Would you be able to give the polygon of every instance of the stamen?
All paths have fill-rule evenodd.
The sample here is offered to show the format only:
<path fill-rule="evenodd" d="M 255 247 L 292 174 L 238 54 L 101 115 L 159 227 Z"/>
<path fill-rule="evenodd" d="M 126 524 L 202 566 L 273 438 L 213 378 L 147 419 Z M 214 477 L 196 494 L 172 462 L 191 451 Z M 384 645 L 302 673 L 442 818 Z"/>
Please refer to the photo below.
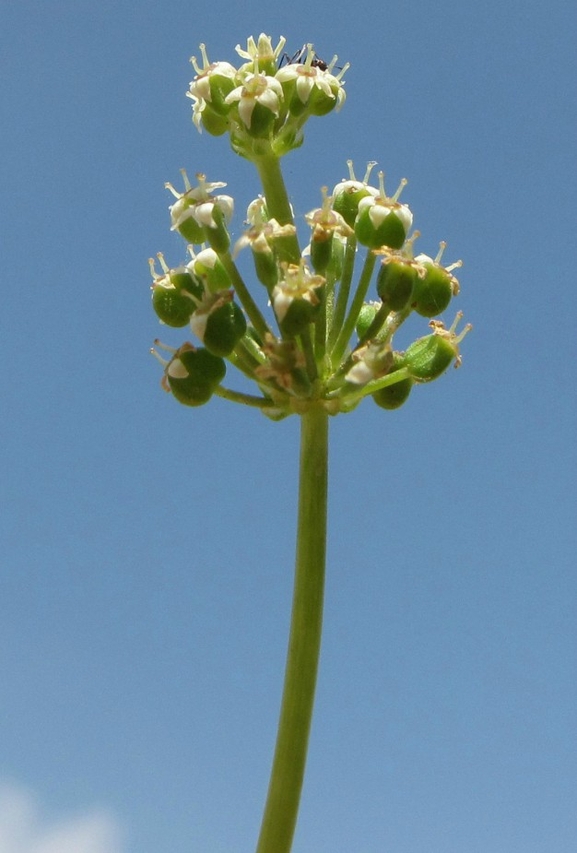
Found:
<path fill-rule="evenodd" d="M 170 270 L 164 259 L 164 257 L 163 253 L 159 252 L 158 254 L 157 252 L 157 257 L 164 272 L 164 273 L 168 275 Z"/>
<path fill-rule="evenodd" d="M 176 190 L 170 182 L 165 182 L 164 187 L 170 191 L 178 200 L 182 197 L 182 194 Z"/>
<path fill-rule="evenodd" d="M 441 241 L 439 245 L 440 247 L 438 252 L 434 260 L 435 263 L 440 265 L 440 262 L 442 258 L 442 256 L 447 245 L 445 241 Z"/>
<path fill-rule="evenodd" d="M 151 355 L 153 355 L 160 363 L 165 369 L 169 363 L 169 360 L 165 359 L 152 347 L 151 347 L 149 351 Z"/>
<path fill-rule="evenodd" d="M 406 185 L 407 185 L 408 181 L 406 178 L 402 178 L 400 182 L 399 186 L 397 190 L 392 198 L 392 201 L 397 202 L 398 199 L 402 191 Z"/>
<path fill-rule="evenodd" d="M 154 345 L 165 351 L 169 352 L 173 355 L 177 353 L 177 349 L 168 345 L 163 343 L 157 338 L 153 340 Z"/>
<path fill-rule="evenodd" d="M 183 178 L 185 189 L 187 192 L 192 189 L 191 185 L 188 178 L 186 170 L 183 168 L 179 170 Z"/>
<path fill-rule="evenodd" d="M 377 164 L 377 161 L 370 161 L 367 163 L 367 167 L 363 181 L 364 184 L 368 184 L 369 179 L 371 173 L 373 169 Z"/>

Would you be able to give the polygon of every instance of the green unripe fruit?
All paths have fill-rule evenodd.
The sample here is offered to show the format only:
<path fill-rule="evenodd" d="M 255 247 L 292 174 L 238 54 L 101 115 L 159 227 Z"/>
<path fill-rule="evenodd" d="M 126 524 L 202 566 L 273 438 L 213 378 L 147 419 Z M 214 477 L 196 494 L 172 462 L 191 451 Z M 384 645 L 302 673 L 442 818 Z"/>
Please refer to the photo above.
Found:
<path fill-rule="evenodd" d="M 197 299 L 201 299 L 204 292 L 203 284 L 194 276 L 189 272 L 174 272 L 170 274 L 170 280 L 177 290 L 181 291 L 185 291 L 189 293 Z"/>
<path fill-rule="evenodd" d="M 404 362 L 415 382 L 428 382 L 436 379 L 445 372 L 458 355 L 458 349 L 451 339 L 438 334 L 434 334 L 419 339 L 410 345 L 405 354 Z"/>
<path fill-rule="evenodd" d="M 204 128 L 210 135 L 217 136 L 223 135 L 228 130 L 229 124 L 228 117 L 223 115 L 212 107 L 210 103 L 206 103 L 202 110 L 201 117 L 202 125 Z"/>
<path fill-rule="evenodd" d="M 337 185 L 333 193 L 333 209 L 342 216 L 350 227 L 354 227 L 360 201 L 371 194 L 363 183 L 347 181 L 340 185 Z"/>
<path fill-rule="evenodd" d="M 227 228 L 223 211 L 215 204 L 213 208 L 212 217 L 216 225 L 213 227 L 208 225 L 204 229 L 204 235 L 206 240 L 214 251 L 218 253 L 223 253 L 227 252 L 230 246 L 230 236 Z"/>
<path fill-rule="evenodd" d="M 195 349 L 191 347 L 181 350 L 168 366 L 166 376 L 170 389 L 178 401 L 186 405 L 193 406 L 204 405 L 210 398 L 215 388 L 220 384 L 226 373 L 225 361 L 202 348 Z"/>
<path fill-rule="evenodd" d="M 258 279 L 265 286 L 269 292 L 273 289 L 278 282 L 279 278 L 279 272 L 277 262 L 274 253 L 270 251 L 263 252 L 253 251 L 252 254 L 255 267 L 255 271 Z"/>
<path fill-rule="evenodd" d="M 205 239 L 204 229 L 192 216 L 188 216 L 178 225 L 176 230 L 188 243 L 198 245 L 202 243 Z"/>
<path fill-rule="evenodd" d="M 162 279 L 162 283 L 154 284 L 152 290 L 152 304 L 157 315 L 162 322 L 171 327 L 183 327 L 189 322 L 190 318 L 196 307 L 196 303 L 192 297 L 201 298 L 203 291 L 202 285 L 187 273 L 170 273 Z"/>
<path fill-rule="evenodd" d="M 317 274 L 321 274 L 325 272 L 328 267 L 332 257 L 333 239 L 332 235 L 328 235 L 328 239 L 311 239 L 310 252 L 311 263 L 313 268 Z"/>
<path fill-rule="evenodd" d="M 414 268 L 411 264 L 400 261 L 382 263 L 377 279 L 377 291 L 379 296 L 391 311 L 400 311 L 405 308 L 411 299 L 417 276 Z"/>
<path fill-rule="evenodd" d="M 189 321 L 192 314 L 195 309 L 195 304 L 187 294 L 174 288 L 158 285 L 153 288 L 152 299 L 153 307 L 160 320 L 167 325 L 176 328 L 185 326 Z"/>
<path fill-rule="evenodd" d="M 408 377 L 395 383 L 380 389 L 372 395 L 374 402 L 380 407 L 389 410 L 393 410 L 398 408 L 404 404 L 408 398 L 414 383 L 412 378 Z M 395 372 L 403 366 L 402 363 L 391 372 Z"/>
<path fill-rule="evenodd" d="M 208 315 L 204 332 L 203 341 L 206 348 L 213 354 L 217 356 L 228 356 L 233 350 L 246 331 L 247 325 L 243 312 L 233 300 L 219 306 Z"/>
<path fill-rule="evenodd" d="M 250 119 L 250 126 L 246 129 L 251 137 L 262 138 L 268 136 L 271 126 L 275 119 L 275 116 L 272 110 L 257 101 L 254 105 Z"/>
<path fill-rule="evenodd" d="M 454 293 L 454 277 L 443 268 L 432 263 L 425 263 L 426 272 L 423 278 L 417 276 L 413 293 L 412 302 L 414 310 L 422 316 L 430 318 L 442 313 L 448 306 Z"/>
<path fill-rule="evenodd" d="M 326 270 L 326 274 L 337 281 L 341 279 L 342 275 L 345 256 L 345 251 L 346 241 L 341 237 L 334 235 L 332 240 L 331 257 L 329 264 Z"/>
<path fill-rule="evenodd" d="M 208 289 L 212 294 L 230 288 L 231 282 L 229 275 L 224 266 L 212 248 L 202 250 L 188 266 L 193 270 L 194 274 L 206 282 Z"/>
<path fill-rule="evenodd" d="M 306 299 L 294 298 L 290 304 L 282 320 L 279 320 L 279 325 L 282 333 L 290 337 L 293 337 L 303 332 L 308 325 L 313 321 L 320 305 L 314 305 Z"/>
<path fill-rule="evenodd" d="M 284 101 L 285 105 L 288 105 L 288 110 L 291 115 L 296 117 L 301 116 L 304 112 L 308 110 L 308 103 L 302 101 L 298 94 L 296 83 L 296 79 L 282 81 L 281 85 L 283 90 Z"/>
<path fill-rule="evenodd" d="M 226 97 L 235 87 L 235 83 L 232 77 L 212 72 L 209 76 L 209 84 L 211 97 L 208 103 L 212 111 L 223 116 L 227 116 L 231 109 L 230 105 L 226 103 Z"/>
<path fill-rule="evenodd" d="M 337 105 L 337 100 L 338 86 L 333 93 L 334 97 L 331 97 L 321 90 L 319 87 L 315 86 L 311 91 L 308 104 L 311 115 L 320 116 L 326 115 L 334 109 Z"/>
<path fill-rule="evenodd" d="M 394 211 L 389 212 L 378 225 L 374 224 L 369 212 L 370 208 L 365 208 L 358 215 L 354 225 L 355 233 L 361 244 L 374 249 L 384 246 L 394 249 L 400 249 L 404 244 L 406 237 L 406 233 L 404 224 Z"/>

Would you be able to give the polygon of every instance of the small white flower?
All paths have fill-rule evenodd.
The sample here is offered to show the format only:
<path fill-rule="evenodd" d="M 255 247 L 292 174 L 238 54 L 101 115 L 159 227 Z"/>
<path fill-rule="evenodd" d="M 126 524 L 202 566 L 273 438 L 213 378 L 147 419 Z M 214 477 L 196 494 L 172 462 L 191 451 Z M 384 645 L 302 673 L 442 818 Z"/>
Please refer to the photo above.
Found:
<path fill-rule="evenodd" d="M 274 288 L 271 297 L 272 303 L 279 321 L 283 320 L 290 306 L 294 299 L 302 299 L 307 301 L 313 306 L 319 304 L 319 299 L 316 290 L 324 284 L 326 280 L 323 276 L 311 274 L 305 264 L 302 261 L 299 265 L 293 264 L 283 264 L 284 273 L 283 278 Z"/>
<path fill-rule="evenodd" d="M 258 42 L 255 42 L 254 37 L 250 36 L 247 40 L 247 47 L 245 51 L 239 44 L 235 48 L 236 52 L 243 58 L 248 60 L 257 67 L 259 60 L 276 64 L 286 42 L 285 38 L 281 36 L 276 48 L 272 48 L 272 42 L 271 37 L 261 33 L 258 38 Z"/>
<path fill-rule="evenodd" d="M 408 206 L 388 198 L 369 196 L 367 196 L 360 200 L 358 207 L 359 216 L 366 210 L 373 226 L 376 230 L 381 225 L 384 220 L 390 213 L 394 213 L 400 220 L 406 233 L 410 230 L 413 220 L 413 214 Z"/>
<path fill-rule="evenodd" d="M 226 186 L 226 182 L 208 182 L 202 173 L 197 173 L 198 186 L 192 188 L 185 170 L 181 170 L 185 187 L 185 192 L 181 193 L 176 190 L 171 183 L 167 182 L 165 186 L 178 200 L 169 207 L 171 218 L 171 230 L 176 230 L 188 219 L 193 218 L 199 225 L 213 228 L 218 227 L 213 215 L 214 205 L 218 206 L 223 213 L 225 222 L 229 222 L 232 217 L 234 209 L 234 199 L 227 195 L 211 195 L 212 191 Z"/>
<path fill-rule="evenodd" d="M 307 223 L 313 230 L 313 239 L 322 239 L 333 234 L 338 235 L 345 238 L 353 235 L 354 231 L 346 222 L 341 214 L 332 209 L 333 197 L 328 195 L 326 187 L 322 187 L 323 201 L 322 207 L 314 210 L 305 215 L 305 219 Z"/>
<path fill-rule="evenodd" d="M 254 227 L 245 232 L 236 242 L 234 252 L 235 257 L 245 246 L 250 246 L 253 252 L 268 253 L 272 251 L 271 245 L 277 237 L 293 236 L 296 232 L 295 225 L 287 224 L 281 226 L 274 218 L 261 227 Z"/>
<path fill-rule="evenodd" d="M 211 228 L 219 227 L 214 218 L 214 210 L 216 206 L 222 211 L 225 223 L 230 222 L 234 209 L 234 201 L 232 197 L 225 195 L 219 195 L 210 200 L 194 206 L 194 217 L 199 224 Z"/>
<path fill-rule="evenodd" d="M 225 100 L 227 104 L 238 102 L 238 109 L 241 120 L 247 128 L 251 128 L 252 113 L 257 103 L 271 111 L 276 118 L 279 114 L 281 101 L 283 96 L 282 86 L 275 78 L 262 74 L 248 74 L 242 84 L 229 93 Z"/>

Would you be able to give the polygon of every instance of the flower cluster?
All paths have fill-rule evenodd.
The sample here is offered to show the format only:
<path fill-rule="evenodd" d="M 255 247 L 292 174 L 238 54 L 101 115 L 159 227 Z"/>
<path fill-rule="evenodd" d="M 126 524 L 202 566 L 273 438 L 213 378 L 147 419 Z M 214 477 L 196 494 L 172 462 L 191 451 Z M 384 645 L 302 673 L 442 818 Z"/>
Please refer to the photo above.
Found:
<path fill-rule="evenodd" d="M 214 134 L 229 132 L 234 150 L 254 161 L 264 190 L 247 208 L 248 228 L 233 247 L 229 228 L 234 212 L 233 198 L 220 192 L 226 185 L 197 174 L 197 186 L 192 186 L 185 172 L 183 193 L 166 184 L 177 200 L 170 207 L 171 227 L 187 241 L 190 261 L 171 269 L 159 253 L 160 273 L 151 259 L 153 307 L 162 323 L 175 327 L 189 326 L 200 345 L 186 342 L 176 349 L 158 343 L 172 355 L 167 360 L 154 351 L 164 366 L 163 387 L 183 403 L 193 406 L 204 404 L 213 394 L 256 407 L 275 420 L 320 404 L 331 414 L 351 410 L 369 395 L 381 408 L 396 409 L 406 401 L 414 386 L 436 380 L 451 364 L 460 365 L 459 345 L 471 325 L 457 331 L 460 313 L 448 329 L 438 317 L 460 291 L 454 272 L 462 262 L 443 265 L 444 242 L 435 257 L 414 253 L 413 213 L 400 197 L 407 181 L 403 180 L 392 197 L 387 194 L 382 171 L 375 186 L 371 182 L 372 162 L 361 181 L 348 161 L 349 176 L 337 184 L 331 193 L 323 186 L 321 205 L 303 218 L 310 235 L 303 250 L 280 169 L 280 158 L 296 145 L 305 119 L 339 107 L 344 99 L 342 72 L 333 76 L 336 57 L 329 65 L 317 58 L 310 44 L 291 59 L 283 54 L 284 38 L 273 48 L 270 37 L 262 35 L 236 51 L 247 62 L 237 69 L 225 62 L 210 63 L 202 45 L 203 67 L 193 60 L 197 75 L 190 88 L 196 125 Z M 393 335 L 412 313 L 430 320 L 431 331 L 402 351 L 394 350 Z M 257 395 L 223 386 L 228 363 L 257 385 Z M 257 289 L 248 287 L 236 263 L 240 253 L 251 255 Z M 362 267 L 355 277 L 356 261 Z"/>
<path fill-rule="evenodd" d="M 348 66 L 344 66 L 334 74 L 337 56 L 328 64 L 318 61 L 310 44 L 299 55 L 300 62 L 282 53 L 285 43 L 282 37 L 274 48 L 270 38 L 262 33 L 256 41 L 250 36 L 245 50 L 237 44 L 236 51 L 246 62 L 237 68 L 226 62 L 209 62 L 205 45 L 200 45 L 202 64 L 193 56 L 191 61 L 196 73 L 187 94 L 193 101 L 193 120 L 197 128 L 216 136 L 228 133 L 234 150 L 251 160 L 268 153 L 280 156 L 303 144 L 302 128 L 308 117 L 324 115 L 342 106 L 345 96 L 342 79 Z"/>

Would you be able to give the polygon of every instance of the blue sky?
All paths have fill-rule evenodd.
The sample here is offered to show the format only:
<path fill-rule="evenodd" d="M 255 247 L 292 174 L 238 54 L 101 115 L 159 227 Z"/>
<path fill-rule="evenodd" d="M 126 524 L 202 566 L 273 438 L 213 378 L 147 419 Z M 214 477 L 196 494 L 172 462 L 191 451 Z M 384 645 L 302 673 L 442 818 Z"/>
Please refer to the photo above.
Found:
<path fill-rule="evenodd" d="M 420 389 L 399 412 L 383 412 L 370 402 L 331 422 L 330 531 L 325 629 L 315 720 L 295 853 L 568 853 L 575 849 L 577 744 L 575 518 L 575 64 L 576 12 L 571 2 L 461 2 L 268 4 L 266 12 L 216 0 L 205 7 L 183 2 L 20 2 L 0 11 L 3 139 L 0 166 L 0 250 L 4 281 L 2 374 L 0 636 L 0 849 L 5 853 L 227 853 L 255 848 L 274 742 L 291 597 L 298 421 L 271 423 L 255 412 L 217 400 L 195 411 L 178 406 L 159 387 L 160 369 L 147 352 L 156 335 L 179 345 L 182 333 L 163 334 L 150 308 L 148 257 L 162 250 L 173 265 L 183 261 L 182 244 L 168 231 L 166 181 L 178 182 L 180 167 L 226 182 L 237 203 L 235 226 L 239 234 L 246 204 L 259 190 L 249 164 L 234 158 L 225 140 L 199 136 L 190 121 L 188 57 L 205 41 L 211 58 L 235 61 L 234 45 L 262 31 L 286 37 L 292 49 L 312 40 L 321 56 L 351 62 L 341 114 L 308 123 L 305 145 L 285 160 L 285 175 L 297 214 L 317 206 L 320 186 L 338 183 L 352 157 L 360 174 L 373 158 L 386 171 L 390 190 L 407 176 L 403 200 L 412 206 L 423 252 L 447 240 L 447 260 L 462 258 L 460 307 L 475 327 L 463 344 L 463 367 Z M 426 321 L 410 326 L 412 338 L 426 333 Z"/>

